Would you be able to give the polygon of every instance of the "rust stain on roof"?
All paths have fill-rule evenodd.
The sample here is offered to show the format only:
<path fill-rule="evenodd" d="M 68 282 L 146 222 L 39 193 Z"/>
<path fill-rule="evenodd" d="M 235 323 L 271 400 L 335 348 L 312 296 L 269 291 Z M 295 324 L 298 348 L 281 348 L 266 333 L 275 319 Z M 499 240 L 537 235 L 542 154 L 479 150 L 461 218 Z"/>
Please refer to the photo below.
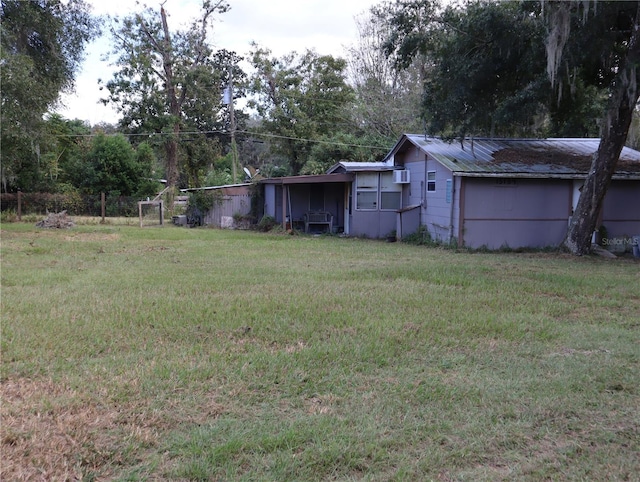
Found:
<path fill-rule="evenodd" d="M 561 150 L 551 149 L 505 148 L 494 152 L 492 164 L 519 164 L 528 166 L 541 165 L 558 166 L 570 168 L 580 172 L 588 172 L 592 165 L 593 155 L 584 155 L 576 154 Z M 626 159 L 619 159 L 617 164 L 616 171 L 635 172 L 640 172 L 640 163 L 631 161 Z"/>

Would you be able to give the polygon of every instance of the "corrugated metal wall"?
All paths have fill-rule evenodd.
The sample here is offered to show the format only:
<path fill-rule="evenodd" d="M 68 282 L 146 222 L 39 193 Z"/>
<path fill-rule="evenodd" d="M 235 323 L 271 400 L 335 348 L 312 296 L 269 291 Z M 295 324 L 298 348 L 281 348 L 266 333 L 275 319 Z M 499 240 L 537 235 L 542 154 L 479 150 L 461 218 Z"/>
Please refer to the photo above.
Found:
<path fill-rule="evenodd" d="M 248 193 L 241 195 L 227 195 L 223 196 L 222 201 L 219 205 L 214 206 L 205 216 L 204 223 L 210 226 L 222 227 L 221 226 L 222 217 L 231 217 L 235 214 L 245 215 L 250 213 L 251 203 L 251 197 Z"/>

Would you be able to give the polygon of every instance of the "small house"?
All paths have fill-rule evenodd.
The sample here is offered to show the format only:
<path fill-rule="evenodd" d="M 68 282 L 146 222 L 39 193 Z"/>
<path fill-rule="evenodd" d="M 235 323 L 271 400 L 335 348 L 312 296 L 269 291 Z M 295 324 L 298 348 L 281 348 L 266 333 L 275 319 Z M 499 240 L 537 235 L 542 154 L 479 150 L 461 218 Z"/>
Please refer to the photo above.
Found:
<path fill-rule="evenodd" d="M 410 180 L 405 189 L 407 204 L 419 206 L 420 222 L 434 239 L 472 248 L 531 247 L 557 246 L 562 243 L 594 155 L 599 145 L 600 139 L 468 139 L 461 142 L 449 142 L 419 135 L 403 135 L 384 160 L 409 173 Z M 624 147 L 604 202 L 598 224 L 606 229 L 607 236 L 612 239 L 640 234 L 640 152 Z"/>
<path fill-rule="evenodd" d="M 566 236 L 568 224 L 600 139 L 470 139 L 455 142 L 419 135 L 404 134 L 382 161 L 373 163 L 339 162 L 321 176 L 294 176 L 264 180 L 264 212 L 286 226 L 311 232 L 331 232 L 363 237 L 384 238 L 393 232 L 399 238 L 415 232 L 422 226 L 434 240 L 474 248 L 486 247 L 490 249 L 559 246 Z M 610 239 L 640 235 L 640 152 L 624 147 L 601 211 L 599 223 Z"/>

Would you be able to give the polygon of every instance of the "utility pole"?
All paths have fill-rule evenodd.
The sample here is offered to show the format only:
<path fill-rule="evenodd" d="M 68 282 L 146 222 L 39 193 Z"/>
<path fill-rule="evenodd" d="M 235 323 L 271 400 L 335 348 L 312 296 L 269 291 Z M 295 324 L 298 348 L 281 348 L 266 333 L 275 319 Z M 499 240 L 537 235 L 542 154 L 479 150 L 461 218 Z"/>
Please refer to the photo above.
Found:
<path fill-rule="evenodd" d="M 227 90 L 228 96 L 228 102 L 230 121 L 231 152 L 232 154 L 232 172 L 233 184 L 236 184 L 237 180 L 237 148 L 235 140 L 235 134 L 236 128 L 235 115 L 233 101 L 233 81 L 232 66 L 229 66 L 229 77 Z"/>

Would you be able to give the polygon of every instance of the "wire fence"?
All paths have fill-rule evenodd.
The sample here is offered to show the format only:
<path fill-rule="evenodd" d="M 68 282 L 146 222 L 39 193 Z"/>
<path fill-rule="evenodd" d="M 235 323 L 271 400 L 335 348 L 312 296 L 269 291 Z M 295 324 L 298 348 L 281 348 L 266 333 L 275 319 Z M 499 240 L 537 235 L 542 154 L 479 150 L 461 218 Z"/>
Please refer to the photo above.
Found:
<path fill-rule="evenodd" d="M 111 196 L 103 194 L 91 195 L 38 193 L 19 193 L 0 193 L 0 212 L 15 212 L 18 216 L 27 215 L 43 215 L 65 211 L 70 215 L 81 216 L 133 217 L 138 217 L 138 204 L 139 198 L 127 196 Z"/>

